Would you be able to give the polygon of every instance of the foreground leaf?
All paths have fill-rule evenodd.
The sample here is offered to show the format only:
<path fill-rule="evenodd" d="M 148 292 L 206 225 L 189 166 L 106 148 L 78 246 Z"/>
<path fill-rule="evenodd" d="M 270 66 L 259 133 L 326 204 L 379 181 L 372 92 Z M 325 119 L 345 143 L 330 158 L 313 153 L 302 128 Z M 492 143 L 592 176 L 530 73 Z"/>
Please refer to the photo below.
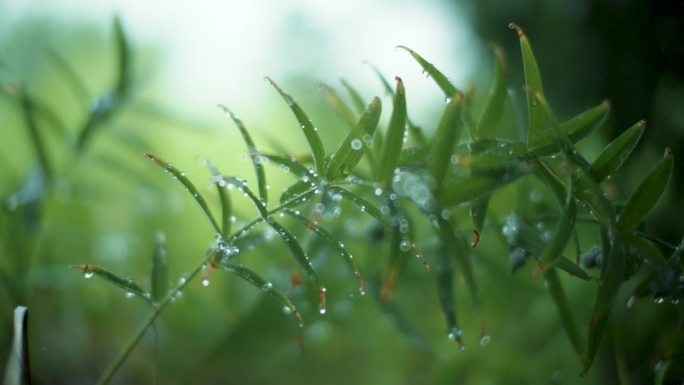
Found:
<path fill-rule="evenodd" d="M 427 165 L 436 187 L 436 193 L 440 192 L 447 171 L 451 163 L 450 160 L 462 126 L 461 114 L 463 103 L 463 96 L 456 92 L 452 97 L 444 111 L 430 146 L 430 150 L 427 159 Z"/>
<path fill-rule="evenodd" d="M 23 306 L 17 306 L 14 310 L 14 327 L 12 347 L 9 353 L 9 357 L 5 368 L 4 385 L 27 385 L 31 384 L 31 375 L 29 356 L 28 333 L 28 309 Z"/>
<path fill-rule="evenodd" d="M 628 129 L 606 146 L 599 156 L 592 164 L 590 170 L 590 175 L 598 182 L 602 181 L 615 171 L 627 160 L 638 143 L 646 126 L 646 122 L 642 120 Z"/>
<path fill-rule="evenodd" d="M 384 147 L 381 155 L 379 167 L 379 179 L 383 188 L 387 188 L 390 184 L 400 157 L 403 142 L 407 116 L 405 92 L 402 80 L 397 77 L 396 79 L 397 83 L 396 90 L 393 101 L 393 109 L 384 143 Z"/>
<path fill-rule="evenodd" d="M 504 110 L 507 94 L 508 81 L 507 80 L 505 57 L 502 49 L 498 46 L 494 46 L 495 70 L 494 79 L 490 88 L 489 94 L 486 100 L 480 116 L 474 133 L 476 138 L 487 138 L 492 137 L 494 131 L 501 119 Z"/>
<path fill-rule="evenodd" d="M 205 200 L 194 185 L 185 174 L 174 167 L 174 166 L 153 154 L 146 152 L 145 156 L 152 160 L 179 181 L 193 197 L 202 209 L 214 228 L 215 232 L 220 234 L 222 233 L 221 228 L 211 212 Z"/>
<path fill-rule="evenodd" d="M 286 102 L 298 121 L 312 152 L 314 165 L 319 175 L 323 175 L 325 168 L 325 152 L 316 128 L 301 107 L 296 103 L 292 97 L 284 92 L 273 80 L 266 76 L 266 80 L 273 86 Z"/>
<path fill-rule="evenodd" d="M 222 268 L 248 282 L 254 286 L 265 292 L 294 314 L 301 326 L 303 326 L 303 319 L 300 313 L 292 302 L 279 291 L 274 288 L 272 284 L 264 279 L 253 271 L 241 265 L 227 264 L 221 264 Z"/>
<path fill-rule="evenodd" d="M 152 300 L 157 303 L 161 302 L 165 298 L 169 291 L 168 260 L 165 245 L 165 237 L 163 233 L 157 234 L 155 249 L 153 254 L 151 276 L 151 292 Z"/>
<path fill-rule="evenodd" d="M 449 79 L 432 64 L 426 60 L 420 55 L 418 53 L 407 47 L 401 45 L 397 47 L 406 51 L 418 62 L 423 69 L 424 72 L 434 80 L 443 92 L 446 98 L 450 98 L 459 91 L 449 80 Z"/>
<path fill-rule="evenodd" d="M 668 147 L 662 159 L 637 188 L 622 212 L 618 220 L 617 227 L 619 231 L 626 232 L 634 228 L 642 221 L 655 205 L 663 194 L 670 178 L 672 173 L 673 161 L 671 151 Z"/>
<path fill-rule="evenodd" d="M 83 265 L 74 265 L 69 267 L 83 270 L 85 278 L 91 278 L 92 276 L 96 276 L 117 286 L 125 290 L 129 296 L 132 295 L 136 295 L 144 299 L 149 302 L 151 297 L 145 290 L 131 279 L 129 278 L 123 278 L 111 272 L 99 267 L 92 265 L 85 264 Z"/>

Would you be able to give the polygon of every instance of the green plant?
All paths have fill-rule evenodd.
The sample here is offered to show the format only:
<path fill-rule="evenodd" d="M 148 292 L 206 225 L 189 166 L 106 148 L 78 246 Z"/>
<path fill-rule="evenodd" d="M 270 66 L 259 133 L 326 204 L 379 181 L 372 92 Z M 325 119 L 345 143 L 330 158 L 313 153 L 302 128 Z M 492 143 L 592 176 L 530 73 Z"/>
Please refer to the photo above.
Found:
<path fill-rule="evenodd" d="M 402 46 L 443 91 L 447 103 L 434 134 L 426 134 L 408 118 L 407 95 L 402 80 L 396 77 L 394 87 L 377 71 L 380 79 L 392 97 L 392 109 L 387 127 L 380 127 L 381 101 L 376 97 L 368 103 L 345 81 L 354 107 L 348 106 L 330 86 L 322 87 L 327 101 L 349 126 L 349 132 L 333 153 L 327 153 L 316 127 L 296 101 L 267 77 L 292 111 L 311 152 L 305 155 L 277 154 L 260 152 L 242 122 L 227 108 L 221 107 L 239 129 L 255 171 L 256 189 L 236 176 L 225 175 L 213 164 L 206 162 L 220 203 L 220 216 L 214 214 L 212 206 L 186 174 L 156 155 L 144 154 L 183 186 L 200 207 L 213 229 L 211 246 L 177 285 L 169 288 L 168 267 L 162 239 L 158 240 L 147 290 L 134 281 L 90 264 L 73 265 L 88 277 L 97 276 L 150 303 L 150 314 L 98 381 L 107 384 L 169 304 L 198 276 L 207 286 L 210 271 L 224 269 L 271 295 L 302 325 L 305 320 L 295 305 L 267 280 L 249 268 L 233 261 L 247 246 L 264 244 L 258 224 L 266 224 L 285 244 L 316 295 L 320 314 L 326 313 L 326 289 L 310 259 L 309 251 L 295 235 L 294 224 L 302 224 L 326 242 L 335 255 L 342 257 L 358 282 L 360 295 L 368 292 L 381 303 L 390 305 L 414 255 L 420 258 L 427 272 L 431 262 L 448 338 L 465 348 L 454 299 L 456 268 L 464 279 L 474 309 L 479 309 L 481 298 L 472 258 L 481 243 L 502 241 L 509 250 L 513 270 L 529 262 L 536 263 L 535 275 L 543 277 L 569 341 L 582 361 L 582 373 L 589 371 L 604 333 L 618 291 L 632 276 L 641 279 L 634 295 L 667 298 L 678 303 L 683 291 L 681 282 L 682 246 L 669 245 L 643 230 L 641 224 L 665 190 L 674 165 L 669 149 L 625 204 L 608 198 L 601 187 L 632 153 L 644 131 L 645 122 L 638 122 L 609 144 L 592 163 L 576 149 L 576 144 L 606 121 L 610 105 L 605 101 L 569 120 L 559 122 L 544 96 L 540 72 L 525 33 L 512 23 L 520 39 L 525 72 L 525 92 L 528 120 L 522 134 L 517 133 L 513 124 L 502 120 L 509 97 L 504 53 L 495 48 L 495 77 L 483 106 L 477 112 L 475 94 L 457 89 L 444 74 L 414 51 Z M 339 217 L 362 221 L 351 205 L 377 222 L 372 234 L 387 244 L 387 260 L 379 277 L 364 278 L 354 258 L 343 242 L 346 234 Z M 576 311 L 570 305 L 559 276 L 566 274 L 585 281 L 597 288 L 588 329 L 582 327 Z M 531 192 L 542 186 L 543 210 L 517 201 L 510 215 L 498 218 L 487 210 L 499 191 L 512 185 Z M 269 163 L 294 176 L 294 182 L 281 193 L 277 204 L 270 197 L 265 167 Z M 253 206 L 258 215 L 236 229 L 230 191 L 240 192 Z M 82 149 L 94 129 L 86 123 L 75 148 Z M 490 342 L 484 326 L 480 332 L 482 345 Z M 51 169 L 41 160 L 43 170 Z M 128 89 L 118 86 L 116 93 Z"/>

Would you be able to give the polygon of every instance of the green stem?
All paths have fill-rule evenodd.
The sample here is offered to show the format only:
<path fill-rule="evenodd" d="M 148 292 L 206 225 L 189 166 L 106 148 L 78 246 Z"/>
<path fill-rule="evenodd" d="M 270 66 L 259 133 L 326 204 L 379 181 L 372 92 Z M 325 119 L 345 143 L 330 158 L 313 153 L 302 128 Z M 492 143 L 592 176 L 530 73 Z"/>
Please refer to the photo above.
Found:
<path fill-rule="evenodd" d="M 158 304 L 154 311 L 148 317 L 145 322 L 141 327 L 125 346 L 118 356 L 105 371 L 96 384 L 97 385 L 104 385 L 108 384 L 113 376 L 120 368 L 135 347 L 140 341 L 148 329 L 151 327 L 162 312 L 183 289 L 203 270 L 208 262 L 215 254 L 215 250 L 212 249 L 197 267 L 181 282 L 174 288 L 170 292 L 164 300 Z M 276 207 L 267 212 L 271 215 L 287 207 L 315 189 L 311 188 Z M 231 241 L 235 239 L 236 235 L 262 221 L 263 217 L 258 217 L 236 231 L 230 238 Z"/>

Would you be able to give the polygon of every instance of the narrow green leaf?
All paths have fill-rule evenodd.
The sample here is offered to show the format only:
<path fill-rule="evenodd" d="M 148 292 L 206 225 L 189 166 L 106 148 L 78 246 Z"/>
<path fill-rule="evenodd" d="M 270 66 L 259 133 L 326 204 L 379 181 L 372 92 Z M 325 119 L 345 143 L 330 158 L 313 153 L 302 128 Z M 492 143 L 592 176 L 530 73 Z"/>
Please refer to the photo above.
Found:
<path fill-rule="evenodd" d="M 285 209 L 283 212 L 287 214 L 294 219 L 311 230 L 334 247 L 337 251 L 345 260 L 351 269 L 359 283 L 359 290 L 361 295 L 365 295 L 365 281 L 356 264 L 350 252 L 345 248 L 343 243 L 335 238 L 331 233 L 324 228 L 316 221 L 306 217 L 291 209 Z"/>
<path fill-rule="evenodd" d="M 223 187 L 216 183 L 217 192 L 219 196 L 221 207 L 222 229 L 222 233 L 221 233 L 224 238 L 228 238 L 231 234 L 232 220 L 232 206 L 229 194 Z M 220 179 L 221 175 L 216 166 L 212 163 L 207 160 L 206 164 L 210 171 L 214 179 Z"/>
<path fill-rule="evenodd" d="M 325 301 L 326 303 L 325 289 L 320 285 L 318 275 L 314 269 L 308 257 L 297 240 L 295 236 L 273 218 L 271 214 L 261 200 L 257 198 L 254 194 L 241 179 L 233 177 L 223 177 L 223 181 L 226 183 L 227 187 L 234 186 L 246 195 L 253 202 L 263 219 L 287 245 L 291 253 L 295 259 L 319 293 L 320 305 L 321 313 L 325 313 Z"/>
<path fill-rule="evenodd" d="M 407 113 L 406 104 L 405 92 L 402 80 L 396 77 L 397 85 L 393 100 L 393 110 L 388 127 L 379 167 L 379 179 L 382 186 L 386 188 L 390 185 L 394 172 L 399 160 L 403 144 Z"/>
<path fill-rule="evenodd" d="M 671 360 L 666 360 L 664 361 L 659 361 L 656 365 L 654 369 L 654 385 L 664 385 L 667 372 L 672 362 Z"/>
<path fill-rule="evenodd" d="M 505 58 L 503 51 L 499 46 L 495 45 L 493 49 L 495 61 L 495 70 L 494 79 L 490 88 L 489 94 L 481 113 L 474 133 L 476 138 L 488 138 L 493 136 L 493 133 L 501 119 L 504 109 L 507 96 L 507 89 L 508 85 Z"/>
<path fill-rule="evenodd" d="M 673 163 L 673 157 L 670 149 L 667 148 L 662 159 L 637 188 L 620 215 L 617 225 L 619 231 L 624 233 L 634 228 L 642 221 L 655 205 L 663 194 L 666 188 L 672 173 Z"/>
<path fill-rule="evenodd" d="M 289 311 L 293 313 L 302 327 L 303 323 L 303 320 L 300 313 L 292 302 L 284 295 L 279 291 L 274 288 L 272 284 L 264 279 L 253 271 L 241 265 L 227 264 L 220 264 L 225 270 L 241 278 L 256 287 L 265 292 L 272 297 Z"/>
<path fill-rule="evenodd" d="M 451 260 L 446 250 L 443 250 L 437 254 L 438 265 L 437 272 L 437 291 L 438 297 L 447 325 L 447 337 L 452 340 L 458 343 L 460 348 L 463 349 L 462 335 L 462 331 L 457 322 L 453 290 L 453 276 L 454 274 Z"/>
<path fill-rule="evenodd" d="M 266 177 L 263 165 L 263 158 L 253 141 L 249 133 L 240 119 L 236 117 L 232 111 L 223 105 L 218 105 L 218 107 L 222 109 L 227 116 L 229 116 L 239 130 L 248 150 L 248 152 L 254 168 L 258 185 L 259 197 L 267 204 L 268 200 L 268 193 Z"/>
<path fill-rule="evenodd" d="M 370 66 L 373 71 L 380 82 L 387 95 L 395 96 L 394 95 L 394 90 L 391 84 L 390 83 L 380 70 L 372 64 L 368 62 L 363 62 L 366 64 Z"/>
<path fill-rule="evenodd" d="M 117 94 L 121 97 L 127 94 L 130 88 L 131 79 L 130 46 L 127 38 L 120 17 L 115 17 L 113 26 L 115 39 L 117 60 L 116 89 Z"/>
<path fill-rule="evenodd" d="M 319 87 L 323 94 L 325 100 L 339 116 L 350 128 L 354 127 L 356 122 L 356 118 L 354 113 L 339 96 L 335 90 L 335 89 L 323 83 L 319 83 Z"/>
<path fill-rule="evenodd" d="M 619 239 L 639 251 L 644 258 L 646 260 L 653 266 L 667 266 L 668 262 L 667 260 L 660 250 L 649 240 L 642 236 L 636 235 L 629 233 L 625 233 L 623 234 L 619 234 Z"/>
<path fill-rule="evenodd" d="M 450 207 L 467 202 L 482 196 L 489 194 L 519 178 L 528 172 L 521 168 L 505 168 L 498 170 L 490 171 L 477 176 L 447 178 L 441 191 L 437 198 L 441 205 L 445 207 Z"/>
<path fill-rule="evenodd" d="M 177 169 L 169 163 L 151 153 L 145 153 L 145 156 L 152 160 L 179 181 L 193 197 L 202 209 L 214 228 L 217 234 L 222 234 L 221 228 L 211 212 L 205 200 L 194 185 L 185 174 Z"/>
<path fill-rule="evenodd" d="M 472 263 L 470 259 L 469 252 L 466 242 L 460 230 L 450 221 L 446 220 L 439 216 L 437 219 L 438 235 L 448 251 L 458 263 L 474 304 L 479 305 L 477 285 L 474 278 Z"/>
<path fill-rule="evenodd" d="M 334 194 L 340 194 L 340 196 L 353 204 L 359 208 L 362 212 L 366 212 L 385 226 L 389 227 L 391 225 L 382 213 L 380 209 L 359 195 L 348 190 L 338 187 L 331 187 L 330 192 Z"/>
<path fill-rule="evenodd" d="M 444 111 L 430 146 L 430 150 L 427 159 L 427 165 L 431 175 L 435 183 L 435 193 L 440 194 L 444 178 L 451 163 L 450 160 L 462 126 L 461 113 L 463 102 L 463 95 L 459 93 L 454 94 Z"/>
<path fill-rule="evenodd" d="M 323 175 L 325 168 L 325 152 L 320 138 L 317 132 L 317 128 L 313 124 L 301 107 L 296 103 L 292 97 L 284 92 L 273 80 L 266 76 L 266 79 L 278 92 L 289 106 L 296 118 L 306 138 L 312 153 L 314 165 L 319 175 Z"/>
<path fill-rule="evenodd" d="M 622 283 L 625 267 L 625 257 L 621 247 L 617 244 L 611 247 L 606 235 L 602 234 L 603 241 L 601 246 L 605 250 L 610 250 L 606 259 L 606 253 L 604 253 L 604 257 L 600 283 L 592 313 L 589 332 L 587 354 L 582 371 L 582 375 L 586 374 L 589 370 L 596 354 L 602 338 L 611 308 Z"/>
<path fill-rule="evenodd" d="M 169 289 L 168 262 L 165 244 L 165 235 L 161 232 L 157 235 L 155 248 L 152 259 L 151 282 L 151 290 L 152 300 L 157 303 L 162 302 L 168 293 Z"/>
<path fill-rule="evenodd" d="M 584 348 L 582 340 L 570 306 L 555 269 L 550 269 L 543 274 L 550 294 L 556 306 L 561 318 L 561 322 L 566 333 L 577 354 L 581 357 L 584 353 Z"/>
<path fill-rule="evenodd" d="M 431 77 L 443 92 L 446 98 L 450 98 L 459 91 L 442 72 L 439 71 L 436 67 L 410 48 L 401 45 L 397 47 L 406 51 L 416 60 L 423 69 L 424 73 Z"/>
<path fill-rule="evenodd" d="M 364 111 L 366 104 L 358 91 L 345 80 L 343 79 L 339 79 L 349 94 L 356 109 L 357 113 L 361 113 Z"/>
<path fill-rule="evenodd" d="M 14 323 L 13 340 L 6 367 L 3 384 L 6 385 L 31 385 L 31 375 L 29 355 L 28 334 L 28 309 L 23 306 L 17 306 L 14 310 Z"/>
<path fill-rule="evenodd" d="M 301 199 L 300 203 L 306 202 L 313 194 L 313 188 L 315 188 L 314 184 L 313 187 L 311 182 L 302 180 L 300 179 L 290 186 L 284 190 L 281 194 L 280 199 L 280 203 L 282 204 L 291 200 L 298 196 L 310 191 L 310 194 L 305 194 Z"/>
<path fill-rule="evenodd" d="M 283 171 L 291 173 L 299 177 L 307 176 L 308 177 L 313 178 L 315 174 L 312 170 L 310 170 L 305 166 L 298 161 L 297 161 L 296 157 L 282 156 L 270 154 L 266 154 L 262 153 L 261 156 L 276 164 L 280 166 Z"/>
<path fill-rule="evenodd" d="M 471 200 L 470 213 L 471 219 L 473 224 L 473 228 L 475 239 L 472 244 L 473 247 L 476 247 L 479 243 L 483 228 L 489 204 L 490 196 L 489 194 Z"/>
<path fill-rule="evenodd" d="M 590 174 L 596 182 L 600 182 L 607 178 L 612 173 L 618 169 L 628 158 L 638 143 L 646 126 L 646 122 L 642 120 L 628 129 L 606 146 L 598 157 L 591 166 L 590 170 Z"/>
<path fill-rule="evenodd" d="M 140 286 L 131 279 L 129 278 L 123 278 L 102 268 L 92 265 L 85 264 L 83 265 L 74 265 L 69 267 L 83 270 L 85 278 L 91 278 L 92 276 L 96 276 L 117 286 L 127 291 L 127 296 L 137 295 L 149 302 L 151 302 L 151 296 Z"/>
<path fill-rule="evenodd" d="M 335 153 L 329 162 L 326 174 L 328 179 L 332 181 L 344 178 L 350 174 L 360 161 L 364 153 L 375 132 L 380 118 L 381 110 L 381 104 L 380 99 L 376 97 L 369 105 Z"/>
<path fill-rule="evenodd" d="M 603 101 L 602 103 L 564 122 L 560 122 L 558 125 L 561 130 L 569 139 L 574 144 L 578 142 L 594 130 L 602 126 L 607 120 L 610 110 L 610 105 L 608 101 Z M 551 156 L 561 151 L 556 142 L 553 132 L 547 130 L 542 133 L 539 139 L 535 141 L 530 151 L 539 156 Z"/>
<path fill-rule="evenodd" d="M 522 54 L 525 78 L 525 82 L 527 90 L 535 90 L 543 95 L 543 90 L 541 77 L 539 69 L 530 44 L 523 30 L 514 23 L 510 23 L 509 27 L 516 30 L 519 37 Z M 545 112 L 536 99 L 533 94 L 527 93 L 528 119 L 527 142 L 529 148 L 541 136 L 544 126 L 544 122 Z"/>
<path fill-rule="evenodd" d="M 591 281 L 593 278 L 588 274 L 578 265 L 569 260 L 563 256 L 559 256 L 553 263 L 553 267 L 554 266 L 570 275 L 581 279 L 585 281 Z"/>
<path fill-rule="evenodd" d="M 576 218 L 576 206 L 574 197 L 567 193 L 567 201 L 562 214 L 554 230 L 550 240 L 539 258 L 543 269 L 546 269 L 546 265 L 551 265 L 557 258 L 561 257 L 561 254 L 570 239 L 574 226 Z"/>

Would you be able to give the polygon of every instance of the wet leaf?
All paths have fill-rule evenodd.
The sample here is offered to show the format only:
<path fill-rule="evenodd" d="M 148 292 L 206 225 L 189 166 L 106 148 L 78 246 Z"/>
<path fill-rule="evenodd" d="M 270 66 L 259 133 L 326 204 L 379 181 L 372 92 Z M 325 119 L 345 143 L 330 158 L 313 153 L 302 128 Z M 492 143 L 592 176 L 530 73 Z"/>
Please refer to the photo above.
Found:
<path fill-rule="evenodd" d="M 218 193 L 221 206 L 222 231 L 221 233 L 224 238 L 226 238 L 230 236 L 232 224 L 231 215 L 232 217 L 232 206 L 229 194 L 223 187 L 216 183 L 217 194 Z M 206 164 L 210 171 L 214 179 L 220 179 L 221 175 L 217 168 L 213 163 L 206 161 Z"/>
<path fill-rule="evenodd" d="M 380 118 L 381 110 L 381 103 L 378 98 L 374 98 L 335 153 L 329 162 L 326 174 L 328 179 L 332 181 L 344 178 L 350 174 L 360 161 L 367 149 L 368 143 L 373 136 L 377 127 Z"/>
<path fill-rule="evenodd" d="M 507 89 L 508 85 L 505 58 L 503 51 L 499 46 L 494 46 L 493 50 L 495 61 L 495 69 L 494 78 L 480 116 L 474 133 L 476 138 L 488 138 L 493 136 L 493 133 L 500 121 L 503 113 L 507 96 Z"/>
<path fill-rule="evenodd" d="M 637 188 L 620 215 L 617 225 L 619 231 L 625 233 L 636 227 L 646 216 L 652 209 L 661 197 L 665 190 L 672 173 L 673 163 L 673 158 L 669 147 L 665 152 L 664 157 L 641 183 Z"/>
<path fill-rule="evenodd" d="M 523 30 L 514 23 L 510 23 L 509 27 L 516 30 L 519 37 L 522 54 L 525 78 L 526 89 L 531 90 L 535 90 L 543 95 L 543 90 L 540 72 L 530 44 Z M 541 135 L 544 127 L 545 112 L 543 108 L 532 94 L 528 92 L 527 96 L 528 116 L 527 142 L 530 149 L 532 145 Z"/>
<path fill-rule="evenodd" d="M 615 171 L 627 160 L 638 143 L 646 126 L 646 122 L 642 120 L 628 129 L 606 146 L 599 156 L 592 164 L 590 170 L 590 175 L 598 182 L 602 181 Z"/>
<path fill-rule="evenodd" d="M 382 224 L 388 227 L 391 226 L 390 224 L 382 213 L 381 210 L 364 198 L 357 194 L 345 189 L 338 187 L 331 187 L 330 192 L 334 194 L 340 194 L 342 198 L 350 202 L 359 208 L 362 212 L 366 212 L 377 220 Z"/>
<path fill-rule="evenodd" d="M 304 181 L 300 179 L 290 186 L 284 190 L 281 194 L 280 199 L 280 203 L 282 204 L 291 200 L 298 196 L 303 195 L 301 203 L 303 203 L 310 198 L 313 194 L 313 190 L 312 183 L 308 181 Z M 308 190 L 311 194 L 305 194 Z"/>
<path fill-rule="evenodd" d="M 331 245 L 345 260 L 351 269 L 359 283 L 359 290 L 362 296 L 365 294 L 365 284 L 364 279 L 357 266 L 351 254 L 344 246 L 342 242 L 337 239 L 328 231 L 324 228 L 316 221 L 306 217 L 291 209 L 286 209 L 282 211 L 311 230 Z"/>
<path fill-rule="evenodd" d="M 437 218 L 438 236 L 448 251 L 458 263 L 474 304 L 479 305 L 477 285 L 474 278 L 472 263 L 470 259 L 470 252 L 461 232 L 451 221 L 439 217 Z"/>
<path fill-rule="evenodd" d="M 606 100 L 600 104 L 578 115 L 567 121 L 558 124 L 561 129 L 573 144 L 577 143 L 591 132 L 605 123 L 609 114 L 610 109 L 610 105 Z M 540 138 L 534 143 L 530 151 L 539 156 L 550 156 L 559 153 L 560 149 L 555 141 L 553 133 L 547 130 L 541 134 Z"/>
<path fill-rule="evenodd" d="M 456 93 L 452 98 L 443 113 L 435 134 L 431 143 L 427 159 L 427 165 L 436 187 L 435 192 L 440 193 L 444 178 L 451 163 L 450 160 L 462 126 L 461 116 L 463 103 L 463 95 Z"/>
<path fill-rule="evenodd" d="M 247 147 L 248 153 L 253 165 L 255 172 L 258 185 L 259 195 L 266 204 L 268 201 L 268 193 L 266 177 L 263 164 L 263 159 L 242 121 L 233 114 L 233 112 L 223 105 L 217 106 L 222 109 L 226 115 L 228 115 L 234 123 L 240 132 L 243 139 Z"/>
<path fill-rule="evenodd" d="M 274 163 L 280 166 L 283 171 L 291 173 L 299 177 L 307 176 L 308 177 L 313 177 L 315 173 L 302 164 L 293 157 L 275 155 L 262 153 L 261 155 L 265 158 Z"/>
<path fill-rule="evenodd" d="M 85 264 L 83 265 L 74 265 L 69 267 L 83 270 L 85 278 L 89 278 L 94 275 L 123 289 L 127 292 L 127 295 L 136 295 L 144 299 L 149 302 L 151 302 L 151 296 L 140 286 L 131 279 L 129 278 L 123 278 L 102 268 L 92 265 Z"/>
<path fill-rule="evenodd" d="M 380 158 L 379 171 L 379 179 L 382 186 L 386 188 L 390 185 L 394 172 L 399 160 L 403 143 L 407 112 L 406 107 L 405 91 L 402 80 L 396 77 L 397 84 L 396 91 L 393 100 L 393 109 L 388 128 L 387 135 L 384 141 L 384 147 Z"/>
<path fill-rule="evenodd" d="M 432 64 L 426 60 L 416 52 L 409 48 L 401 45 L 397 47 L 406 51 L 416 60 L 423 69 L 424 73 L 432 78 L 437 84 L 444 93 L 445 97 L 450 98 L 459 91 L 449 80 L 449 79 Z"/>
<path fill-rule="evenodd" d="M 179 181 L 193 197 L 202 209 L 217 233 L 221 234 L 222 232 L 221 228 L 211 212 L 205 200 L 194 185 L 185 174 L 177 169 L 169 163 L 151 153 L 145 153 L 145 156 L 152 160 Z"/>
<path fill-rule="evenodd" d="M 294 314 L 300 325 L 303 325 L 303 320 L 300 313 L 291 301 L 280 292 L 274 288 L 272 284 L 264 279 L 252 270 L 240 265 L 228 264 L 220 264 L 225 270 L 241 278 L 261 290 L 265 292 Z"/>
<path fill-rule="evenodd" d="M 291 96 L 287 94 L 270 78 L 266 77 L 266 79 L 278 92 L 289 106 L 296 118 L 306 138 L 312 153 L 314 165 L 319 175 L 323 175 L 325 168 L 325 152 L 316 128 L 303 110 L 294 100 Z"/>
<path fill-rule="evenodd" d="M 163 233 L 157 234 L 155 249 L 153 254 L 151 276 L 151 292 L 152 300 L 157 303 L 161 302 L 166 296 L 169 290 L 169 282 L 167 254 L 165 244 L 165 237 Z"/>
<path fill-rule="evenodd" d="M 445 250 L 443 250 L 437 254 L 438 263 L 437 268 L 437 291 L 438 297 L 447 325 L 447 337 L 457 342 L 461 348 L 463 347 L 462 336 L 462 332 L 457 322 L 456 313 L 453 290 L 453 277 L 454 273 L 451 260 Z"/>
<path fill-rule="evenodd" d="M 292 255 L 315 287 L 318 291 L 321 298 L 322 307 L 325 303 L 325 289 L 321 287 L 318 276 L 309 259 L 294 235 L 274 219 L 271 214 L 263 203 L 247 186 L 241 179 L 233 177 L 223 177 L 223 181 L 228 185 L 232 185 L 245 194 L 253 202 L 260 214 L 264 222 L 266 222 L 287 245 Z"/>
<path fill-rule="evenodd" d="M 543 266 L 551 265 L 558 257 L 562 258 L 561 254 L 571 237 L 576 218 L 577 211 L 575 201 L 573 195 L 568 195 L 565 207 L 564 207 L 562 215 L 557 223 L 550 240 L 544 249 L 540 257 L 540 260 Z"/>

